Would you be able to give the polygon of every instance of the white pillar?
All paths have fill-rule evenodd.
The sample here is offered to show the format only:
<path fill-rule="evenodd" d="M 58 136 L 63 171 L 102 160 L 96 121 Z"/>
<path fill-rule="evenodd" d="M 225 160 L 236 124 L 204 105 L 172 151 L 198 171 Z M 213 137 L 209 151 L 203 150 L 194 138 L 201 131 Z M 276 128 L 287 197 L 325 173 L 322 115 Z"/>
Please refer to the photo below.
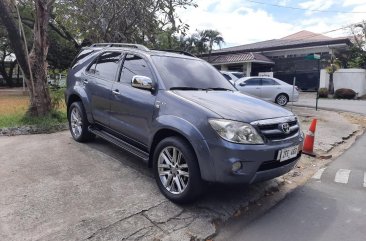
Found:
<path fill-rule="evenodd" d="M 243 64 L 243 73 L 246 77 L 250 77 L 251 70 L 252 66 L 252 63 L 251 62 L 247 62 Z"/>
<path fill-rule="evenodd" d="M 228 66 L 226 65 L 221 65 L 221 71 L 228 71 Z"/>

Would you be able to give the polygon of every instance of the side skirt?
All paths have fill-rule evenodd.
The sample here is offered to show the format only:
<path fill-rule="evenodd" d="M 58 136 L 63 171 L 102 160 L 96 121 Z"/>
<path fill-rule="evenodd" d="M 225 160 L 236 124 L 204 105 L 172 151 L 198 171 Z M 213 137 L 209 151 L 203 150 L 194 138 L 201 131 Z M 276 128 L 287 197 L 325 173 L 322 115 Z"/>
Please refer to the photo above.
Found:
<path fill-rule="evenodd" d="M 146 152 L 132 145 L 105 131 L 94 126 L 89 126 L 89 131 L 94 134 L 115 145 L 123 149 L 140 158 L 145 162 L 148 163 L 149 159 L 149 153 Z"/>

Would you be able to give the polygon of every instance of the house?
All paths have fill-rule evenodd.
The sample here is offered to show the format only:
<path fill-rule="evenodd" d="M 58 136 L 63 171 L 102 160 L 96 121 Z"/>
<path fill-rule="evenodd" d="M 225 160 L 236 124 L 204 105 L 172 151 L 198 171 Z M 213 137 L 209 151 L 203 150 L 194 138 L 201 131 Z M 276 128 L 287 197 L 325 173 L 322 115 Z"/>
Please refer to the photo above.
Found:
<path fill-rule="evenodd" d="M 324 68 L 331 56 L 345 53 L 351 45 L 350 38 L 346 37 L 332 38 L 324 35 L 306 31 L 301 31 L 294 34 L 279 39 L 275 39 L 249 44 L 231 47 L 213 51 L 211 54 L 204 54 L 200 56 L 220 70 L 233 71 L 241 71 L 247 76 L 256 76 L 263 72 L 272 72 L 274 77 L 278 78 L 286 82 L 291 83 L 296 75 L 296 85 L 305 90 L 313 90 L 318 88 L 319 80 L 319 72 L 318 68 Z M 322 60 L 312 60 L 305 57 L 311 54 L 319 54 Z"/>

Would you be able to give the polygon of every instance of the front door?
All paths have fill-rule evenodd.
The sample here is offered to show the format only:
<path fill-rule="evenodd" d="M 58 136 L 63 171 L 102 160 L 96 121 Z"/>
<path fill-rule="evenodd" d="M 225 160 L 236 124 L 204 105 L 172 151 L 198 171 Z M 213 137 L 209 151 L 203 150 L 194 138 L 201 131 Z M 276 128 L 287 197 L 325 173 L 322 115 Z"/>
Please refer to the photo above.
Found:
<path fill-rule="evenodd" d="M 240 91 L 253 96 L 260 98 L 261 96 L 261 78 L 250 78 L 243 82 L 244 85 L 242 87 L 239 82 L 239 89 Z"/>
<path fill-rule="evenodd" d="M 112 95 L 111 90 L 116 78 L 119 62 L 121 58 L 122 54 L 121 52 L 109 52 L 109 51 L 100 55 L 92 65 L 86 70 L 86 74 L 83 83 L 91 103 L 91 109 L 94 120 L 98 123 L 108 127 L 109 125 L 109 115 Z"/>
<path fill-rule="evenodd" d="M 141 57 L 135 54 L 126 54 L 123 63 L 120 76 L 119 81 L 114 84 L 112 88 L 113 93 L 111 105 L 111 114 L 110 127 L 115 131 L 131 140 L 138 142 L 146 146 L 148 145 L 148 133 L 150 132 L 152 120 L 154 113 L 155 95 L 149 90 L 138 89 L 131 86 L 131 81 L 133 76 L 137 75 L 149 77 L 153 80 L 155 80 L 148 62 Z"/>
<path fill-rule="evenodd" d="M 275 100 L 276 96 L 281 92 L 281 85 L 274 80 L 270 78 L 262 78 L 262 79 L 261 98 L 265 100 L 271 101 Z"/>

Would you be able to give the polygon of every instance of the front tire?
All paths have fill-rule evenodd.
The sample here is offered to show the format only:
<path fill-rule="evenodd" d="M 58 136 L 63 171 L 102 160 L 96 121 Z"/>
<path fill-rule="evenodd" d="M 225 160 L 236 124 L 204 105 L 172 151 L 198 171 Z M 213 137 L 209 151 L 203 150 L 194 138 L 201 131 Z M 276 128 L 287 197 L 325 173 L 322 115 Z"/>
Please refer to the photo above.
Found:
<path fill-rule="evenodd" d="M 166 198 L 176 203 L 187 203 L 196 200 L 202 192 L 203 186 L 203 182 L 201 178 L 199 167 L 196 156 L 191 146 L 184 139 L 177 137 L 168 137 L 160 142 L 155 149 L 153 158 L 154 166 L 153 165 L 155 179 L 160 190 Z"/>
<path fill-rule="evenodd" d="M 69 108 L 69 114 L 68 112 L 69 120 L 69 128 L 73 138 L 75 140 L 78 142 L 86 142 L 92 140 L 95 136 L 87 130 L 90 125 L 90 123 L 88 122 L 84 108 L 81 102 L 77 101 L 72 103 Z"/>
<path fill-rule="evenodd" d="M 288 104 L 289 99 L 287 95 L 285 94 L 280 94 L 276 97 L 275 101 L 278 105 L 282 106 L 286 106 L 287 102 Z"/>

